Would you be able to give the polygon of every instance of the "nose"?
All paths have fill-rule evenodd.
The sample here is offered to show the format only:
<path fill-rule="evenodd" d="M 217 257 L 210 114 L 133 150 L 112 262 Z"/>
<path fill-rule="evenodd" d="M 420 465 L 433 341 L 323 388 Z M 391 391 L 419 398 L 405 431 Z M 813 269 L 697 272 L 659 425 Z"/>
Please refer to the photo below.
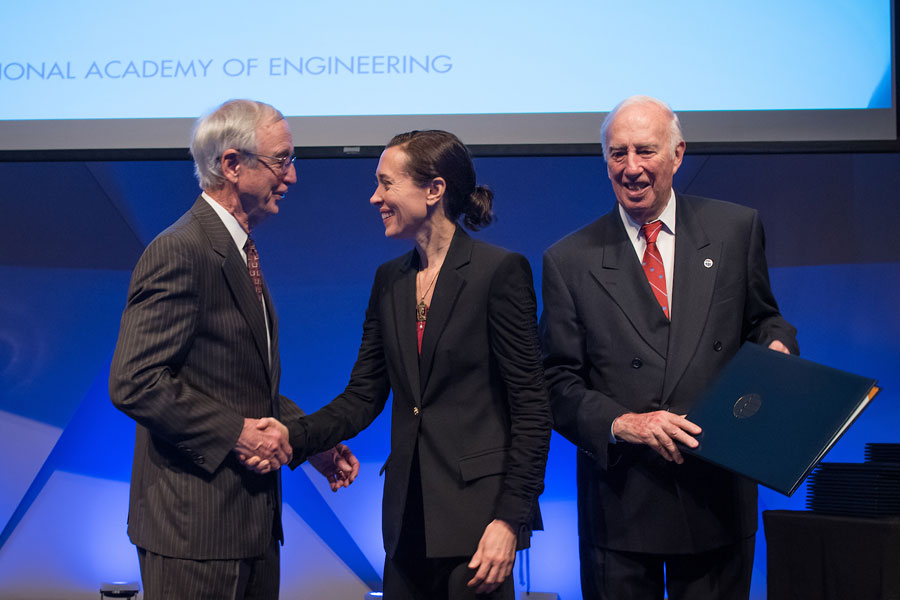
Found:
<path fill-rule="evenodd" d="M 625 168 L 624 172 L 625 176 L 633 178 L 640 177 L 642 170 L 639 163 L 639 158 L 635 152 L 629 152 L 626 157 L 625 162 Z"/>
<path fill-rule="evenodd" d="M 382 199 L 379 193 L 379 188 L 376 189 L 371 196 L 369 200 L 370 204 L 374 206 L 378 206 L 382 203 Z"/>
<path fill-rule="evenodd" d="M 295 166 L 292 162 L 284 176 L 283 180 L 287 185 L 291 185 L 297 182 L 297 175 Z"/>

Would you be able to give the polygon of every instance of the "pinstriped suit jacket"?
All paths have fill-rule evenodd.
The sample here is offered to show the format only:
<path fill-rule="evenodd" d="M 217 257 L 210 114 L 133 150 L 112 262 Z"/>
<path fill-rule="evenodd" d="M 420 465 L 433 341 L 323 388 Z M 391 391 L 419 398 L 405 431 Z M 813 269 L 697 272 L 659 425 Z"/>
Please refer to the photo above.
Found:
<path fill-rule="evenodd" d="M 135 545 L 162 555 L 193 559 L 231 559 L 260 555 L 268 548 L 273 534 L 281 540 L 279 474 L 256 475 L 241 465 L 232 451 L 245 419 L 277 415 L 292 419 L 304 414 L 294 403 L 278 394 L 280 371 L 277 318 L 266 288 L 264 294 L 271 330 L 271 362 L 268 357 L 264 315 L 240 252 L 217 214 L 201 196 L 186 214 L 150 243 L 134 270 L 110 374 L 110 394 L 113 404 L 137 422 L 128 525 L 129 537 Z"/>

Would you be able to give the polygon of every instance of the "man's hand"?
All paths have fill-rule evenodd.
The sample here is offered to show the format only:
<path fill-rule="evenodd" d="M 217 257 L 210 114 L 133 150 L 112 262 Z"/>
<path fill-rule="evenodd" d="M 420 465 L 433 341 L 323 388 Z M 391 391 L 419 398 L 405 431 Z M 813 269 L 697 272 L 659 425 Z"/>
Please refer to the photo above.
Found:
<path fill-rule="evenodd" d="M 515 533 L 510 525 L 502 520 L 496 519 L 487 525 L 478 545 L 476 552 L 468 565 L 469 569 L 477 570 L 475 576 L 467 583 L 467 587 L 476 587 L 475 592 L 479 594 L 492 592 L 496 589 L 508 578 L 511 573 L 515 559 L 516 539 Z"/>
<path fill-rule="evenodd" d="M 780 352 L 786 354 L 790 354 L 790 350 L 779 340 L 774 340 L 768 345 L 768 349 Z"/>
<path fill-rule="evenodd" d="M 287 428 L 277 420 L 270 417 L 259 419 L 253 419 L 245 418 L 243 428 L 234 449 L 242 463 L 249 469 L 260 474 L 265 474 L 278 469 L 283 465 L 289 463 L 292 457 L 292 449 L 289 443 L 289 436 Z"/>
<path fill-rule="evenodd" d="M 308 461 L 327 479 L 333 492 L 337 492 L 342 487 L 346 487 L 353 483 L 358 474 L 360 466 L 356 458 L 347 446 L 343 444 L 337 444 L 334 448 L 309 457 Z"/>
<path fill-rule="evenodd" d="M 665 411 L 655 411 L 648 413 L 627 413 L 620 416 L 613 422 L 612 432 L 615 437 L 626 442 L 644 444 L 652 448 L 667 460 L 682 464 L 683 459 L 675 443 L 676 441 L 690 448 L 696 448 L 700 443 L 693 437 L 703 432 L 699 426 L 689 421 L 682 415 L 678 415 Z"/>

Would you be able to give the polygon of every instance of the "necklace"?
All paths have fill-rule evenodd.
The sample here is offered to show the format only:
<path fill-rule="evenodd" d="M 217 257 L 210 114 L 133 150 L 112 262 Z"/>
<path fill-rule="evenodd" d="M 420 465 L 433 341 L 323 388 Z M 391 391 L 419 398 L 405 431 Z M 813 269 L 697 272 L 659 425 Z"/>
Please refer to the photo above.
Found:
<path fill-rule="evenodd" d="M 434 284 L 439 273 L 438 269 L 428 286 L 423 293 L 421 298 L 416 307 L 416 321 L 423 324 L 427 318 L 427 310 L 428 308 L 425 303 L 425 298 L 433 285 Z"/>

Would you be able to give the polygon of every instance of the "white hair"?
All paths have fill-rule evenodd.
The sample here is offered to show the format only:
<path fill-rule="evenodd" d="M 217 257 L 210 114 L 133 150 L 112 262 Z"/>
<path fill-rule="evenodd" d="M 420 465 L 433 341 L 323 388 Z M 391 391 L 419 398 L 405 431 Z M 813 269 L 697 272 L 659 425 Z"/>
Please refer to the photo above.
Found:
<path fill-rule="evenodd" d="M 684 141 L 681 125 L 678 117 L 666 103 L 656 98 L 644 95 L 635 95 L 625 99 L 615 106 L 607 115 L 602 124 L 600 132 L 604 160 L 607 160 L 608 150 L 608 128 L 617 114 L 620 110 L 629 106 L 639 104 L 651 104 L 661 109 L 670 117 L 669 124 L 669 142 L 673 156 L 678 145 Z"/>
<path fill-rule="evenodd" d="M 213 111 L 201 117 L 196 121 L 192 134 L 190 150 L 194 161 L 194 170 L 201 188 L 205 190 L 213 190 L 220 189 L 226 181 L 221 168 L 222 153 L 231 148 L 251 153 L 242 157 L 249 164 L 255 163 L 256 159 L 254 155 L 258 149 L 256 135 L 257 129 L 261 126 L 280 121 L 285 117 L 272 106 L 261 102 L 239 99 L 227 101 Z"/>

